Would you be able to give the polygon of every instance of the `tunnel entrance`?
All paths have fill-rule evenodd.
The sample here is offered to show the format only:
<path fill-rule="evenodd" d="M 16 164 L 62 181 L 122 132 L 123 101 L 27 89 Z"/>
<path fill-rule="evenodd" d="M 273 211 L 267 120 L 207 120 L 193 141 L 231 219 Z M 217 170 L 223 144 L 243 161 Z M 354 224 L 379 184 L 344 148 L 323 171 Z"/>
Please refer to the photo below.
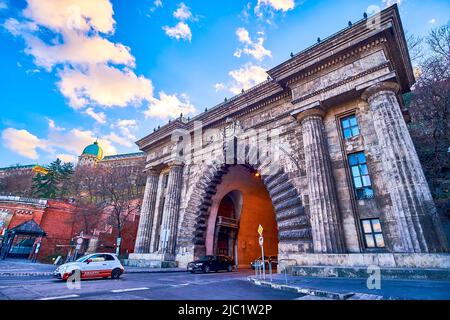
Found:
<path fill-rule="evenodd" d="M 223 176 L 222 181 L 217 187 L 217 192 L 213 198 L 208 223 L 206 242 L 206 254 L 219 254 L 233 257 L 239 268 L 245 268 L 250 267 L 250 263 L 261 256 L 261 249 L 258 241 L 259 235 L 257 231 L 259 224 L 264 227 L 264 252 L 266 256 L 278 256 L 278 232 L 274 208 L 268 192 L 260 177 L 253 169 L 241 165 L 231 166 L 228 172 Z"/>

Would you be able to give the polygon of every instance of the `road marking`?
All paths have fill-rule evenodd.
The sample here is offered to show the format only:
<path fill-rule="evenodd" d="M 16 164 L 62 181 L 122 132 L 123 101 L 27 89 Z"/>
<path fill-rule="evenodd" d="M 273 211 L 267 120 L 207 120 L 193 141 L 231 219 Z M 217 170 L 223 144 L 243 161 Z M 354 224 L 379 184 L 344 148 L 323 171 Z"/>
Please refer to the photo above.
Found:
<path fill-rule="evenodd" d="M 37 300 L 54 300 L 63 299 L 76 298 L 80 296 L 78 295 L 65 295 L 65 296 L 49 297 L 47 297 L 39 299 Z"/>
<path fill-rule="evenodd" d="M 119 289 L 111 290 L 111 292 L 116 293 L 128 292 L 135 291 L 139 291 L 148 290 L 150 289 L 146 287 L 142 287 L 140 288 L 133 288 L 123 289 Z"/>

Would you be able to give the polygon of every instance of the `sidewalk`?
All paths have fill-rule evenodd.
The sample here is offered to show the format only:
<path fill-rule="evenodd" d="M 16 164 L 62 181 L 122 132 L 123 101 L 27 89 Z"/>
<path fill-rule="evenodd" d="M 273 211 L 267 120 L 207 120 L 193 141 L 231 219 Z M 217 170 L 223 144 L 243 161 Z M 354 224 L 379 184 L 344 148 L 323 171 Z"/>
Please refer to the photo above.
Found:
<path fill-rule="evenodd" d="M 381 280 L 381 289 L 377 290 L 371 290 L 367 288 L 367 279 L 329 278 L 315 278 L 295 276 L 287 276 L 287 285 L 285 275 L 272 275 L 272 282 L 267 274 L 265 280 L 253 276 L 248 277 L 248 280 L 258 285 L 271 287 L 275 289 L 282 290 L 292 291 L 327 299 L 342 300 L 379 300 L 384 299 L 405 300 L 450 300 L 450 282 L 440 281 L 412 280 Z"/>
<path fill-rule="evenodd" d="M 53 275 L 53 271 L 58 267 L 55 265 L 39 263 L 33 263 L 29 261 L 25 260 L 19 260 L 15 261 L 10 259 L 11 260 L 0 260 L 0 276 L 49 276 Z M 188 271 L 184 268 L 165 268 L 161 269 L 157 268 L 149 268 L 129 267 L 125 267 L 125 274 L 130 273 L 163 273 L 184 272 Z"/>

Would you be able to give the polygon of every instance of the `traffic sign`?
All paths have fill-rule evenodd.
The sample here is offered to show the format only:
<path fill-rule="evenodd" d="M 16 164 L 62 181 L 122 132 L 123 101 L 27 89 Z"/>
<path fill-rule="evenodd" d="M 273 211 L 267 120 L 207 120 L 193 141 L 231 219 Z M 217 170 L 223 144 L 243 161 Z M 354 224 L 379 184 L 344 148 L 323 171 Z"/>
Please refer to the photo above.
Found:
<path fill-rule="evenodd" d="M 77 240 L 77 244 L 81 245 L 83 243 L 83 239 L 82 238 L 78 238 Z"/>
<path fill-rule="evenodd" d="M 259 224 L 258 231 L 259 235 L 262 236 L 263 231 L 263 227 L 260 225 Z"/>
<path fill-rule="evenodd" d="M 262 236 L 260 236 L 259 239 L 259 245 L 262 246 L 263 246 L 263 242 L 264 240 Z"/>

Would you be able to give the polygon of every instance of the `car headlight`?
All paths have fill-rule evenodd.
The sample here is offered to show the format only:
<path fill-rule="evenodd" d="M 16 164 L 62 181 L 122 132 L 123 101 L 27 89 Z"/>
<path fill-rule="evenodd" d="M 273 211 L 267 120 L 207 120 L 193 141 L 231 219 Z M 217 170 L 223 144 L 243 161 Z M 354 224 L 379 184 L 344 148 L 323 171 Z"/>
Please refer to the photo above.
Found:
<path fill-rule="evenodd" d="M 194 265 L 198 266 L 202 266 L 204 264 L 202 263 L 197 263 Z"/>

